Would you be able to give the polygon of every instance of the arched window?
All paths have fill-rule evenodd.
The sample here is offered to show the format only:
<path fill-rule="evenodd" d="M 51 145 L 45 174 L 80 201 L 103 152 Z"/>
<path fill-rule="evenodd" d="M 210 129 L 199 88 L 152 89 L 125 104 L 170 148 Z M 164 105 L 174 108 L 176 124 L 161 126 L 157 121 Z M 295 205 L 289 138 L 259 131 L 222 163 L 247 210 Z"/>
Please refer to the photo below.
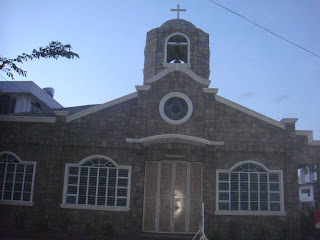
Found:
<path fill-rule="evenodd" d="M 284 211 L 283 200 L 282 171 L 280 170 L 268 170 L 263 164 L 253 161 L 245 161 L 237 164 L 229 170 L 223 170 L 221 169 L 217 170 L 217 209 L 216 214 L 247 214 L 268 215 L 277 214 Z"/>
<path fill-rule="evenodd" d="M 0 155 L 0 203 L 3 204 L 26 205 L 33 205 L 32 201 L 33 197 L 33 190 L 35 174 L 36 162 L 29 162 L 21 161 L 19 157 L 13 153 L 9 152 L 1 152 Z"/>
<path fill-rule="evenodd" d="M 5 95 L 1 95 L 0 98 L 0 114 L 5 114 L 14 113 L 16 101 L 16 99 L 9 97 L 11 96 Z"/>
<path fill-rule="evenodd" d="M 165 41 L 165 46 L 164 63 L 175 63 L 186 64 L 190 64 L 190 43 L 189 39 L 185 34 L 179 33 L 174 33 L 167 37 Z"/>
<path fill-rule="evenodd" d="M 96 156 L 91 156 L 83 160 L 78 164 L 66 164 L 65 173 L 64 187 L 63 202 L 61 207 L 70 208 L 81 208 L 88 209 L 129 211 L 131 167 L 129 166 L 119 166 L 112 159 L 105 156 L 95 155 Z"/>

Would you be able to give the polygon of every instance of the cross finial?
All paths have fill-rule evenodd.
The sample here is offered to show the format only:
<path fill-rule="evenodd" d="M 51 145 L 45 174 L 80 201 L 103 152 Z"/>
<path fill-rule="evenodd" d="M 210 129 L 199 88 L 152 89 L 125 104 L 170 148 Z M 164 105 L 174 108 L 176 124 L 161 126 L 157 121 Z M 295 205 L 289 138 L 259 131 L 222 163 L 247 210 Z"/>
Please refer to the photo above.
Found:
<path fill-rule="evenodd" d="M 179 19 L 179 12 L 182 11 L 186 11 L 186 9 L 180 9 L 179 4 L 177 5 L 177 9 L 171 9 L 171 11 L 177 11 L 177 19 Z"/>

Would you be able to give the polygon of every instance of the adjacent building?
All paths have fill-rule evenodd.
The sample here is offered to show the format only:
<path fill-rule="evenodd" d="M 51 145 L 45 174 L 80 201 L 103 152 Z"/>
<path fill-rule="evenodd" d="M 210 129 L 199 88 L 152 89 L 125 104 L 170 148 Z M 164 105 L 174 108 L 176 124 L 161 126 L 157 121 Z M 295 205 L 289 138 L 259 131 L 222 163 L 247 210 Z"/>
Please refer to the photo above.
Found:
<path fill-rule="evenodd" d="M 42 89 L 32 81 L 0 81 L 0 115 L 4 114 L 8 114 L 26 112 L 31 112 L 48 111 L 51 109 L 63 108 L 64 107 L 60 104 L 53 98 L 54 94 L 54 88 L 46 88 Z"/>

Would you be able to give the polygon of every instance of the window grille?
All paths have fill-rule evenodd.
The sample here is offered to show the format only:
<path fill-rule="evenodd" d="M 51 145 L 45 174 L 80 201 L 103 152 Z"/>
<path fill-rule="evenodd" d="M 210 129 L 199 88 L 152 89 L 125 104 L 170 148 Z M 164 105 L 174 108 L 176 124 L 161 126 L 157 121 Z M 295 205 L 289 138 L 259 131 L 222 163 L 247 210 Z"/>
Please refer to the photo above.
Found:
<path fill-rule="evenodd" d="M 283 211 L 282 196 L 283 198 L 282 185 L 282 171 L 274 171 L 268 170 L 264 166 L 253 161 L 247 161 L 227 170 L 217 170 L 217 184 L 218 196 L 217 198 L 219 211 L 262 212 L 276 212 Z"/>
<path fill-rule="evenodd" d="M 2 152 L 0 155 L 0 203 L 8 204 L 21 203 L 32 203 L 35 171 L 36 162 L 29 162 L 21 161 L 18 156 L 12 153 L 8 152 Z"/>
<path fill-rule="evenodd" d="M 84 161 L 79 164 L 66 164 L 66 171 L 63 204 L 83 206 L 83 207 L 88 206 L 91 208 L 95 208 L 95 207 L 108 209 L 117 208 L 128 208 L 129 204 L 130 180 L 131 168 L 127 166 L 119 166 L 112 160 L 103 156 L 93 156 Z"/>

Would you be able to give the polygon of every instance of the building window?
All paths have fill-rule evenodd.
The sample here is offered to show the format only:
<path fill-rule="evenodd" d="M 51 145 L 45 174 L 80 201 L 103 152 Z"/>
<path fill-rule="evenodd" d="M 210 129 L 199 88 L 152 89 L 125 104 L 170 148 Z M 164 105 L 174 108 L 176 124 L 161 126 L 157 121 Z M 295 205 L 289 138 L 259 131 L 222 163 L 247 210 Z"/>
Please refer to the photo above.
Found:
<path fill-rule="evenodd" d="M 16 101 L 16 99 L 9 97 L 11 96 L 5 95 L 1 95 L 0 98 L 0 114 L 7 114 L 14 113 Z"/>
<path fill-rule="evenodd" d="M 32 201 L 33 197 L 33 190 L 35 174 L 36 162 L 29 162 L 21 161 L 19 157 L 13 153 L 9 152 L 1 152 L 0 155 L 0 203 L 3 204 L 28 205 L 33 205 Z"/>
<path fill-rule="evenodd" d="M 189 39 L 185 34 L 179 33 L 174 33 L 167 37 L 165 41 L 165 46 L 164 63 L 172 63 L 189 64 L 190 62 L 190 43 Z"/>
<path fill-rule="evenodd" d="M 269 170 L 263 165 L 254 161 L 245 161 L 235 165 L 235 166 L 229 170 L 217 170 L 217 214 L 221 213 L 238 214 L 242 214 L 273 215 L 271 214 L 279 215 L 279 213 L 284 211 L 283 200 L 282 170 Z"/>
<path fill-rule="evenodd" d="M 41 107 L 39 103 L 31 103 L 31 111 L 34 112 L 41 111 Z"/>
<path fill-rule="evenodd" d="M 184 123 L 191 117 L 193 110 L 193 106 L 191 101 L 189 97 L 186 95 L 182 93 L 178 92 L 173 92 L 164 96 L 161 100 L 159 106 L 159 113 L 163 120 L 170 124 L 175 125 L 179 125 Z"/>
<path fill-rule="evenodd" d="M 66 164 L 63 202 L 61 207 L 72 208 L 78 208 L 102 210 L 127 211 L 129 210 L 130 193 L 131 166 L 118 166 L 115 161 L 105 156 L 98 155 L 89 157 L 83 160 L 78 164 Z"/>

